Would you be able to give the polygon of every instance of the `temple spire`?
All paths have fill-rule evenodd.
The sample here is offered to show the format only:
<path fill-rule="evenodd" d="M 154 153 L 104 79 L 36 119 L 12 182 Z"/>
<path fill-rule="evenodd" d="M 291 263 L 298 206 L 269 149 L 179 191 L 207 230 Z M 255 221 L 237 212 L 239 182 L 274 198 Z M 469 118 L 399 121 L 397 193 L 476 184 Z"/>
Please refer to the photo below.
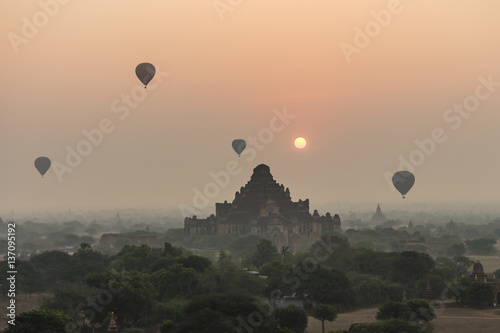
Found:
<path fill-rule="evenodd" d="M 424 293 L 423 296 L 424 299 L 431 299 L 432 297 L 432 292 L 430 284 L 430 280 L 428 279 L 426 288 Z"/>
<path fill-rule="evenodd" d="M 406 293 L 405 290 L 403 294 L 402 303 L 403 305 L 407 305 L 408 303 L 407 296 L 406 298 Z"/>
<path fill-rule="evenodd" d="M 118 332 L 118 329 L 115 320 L 114 316 L 114 312 L 112 312 L 111 317 L 110 323 L 108 328 L 107 331 L 108 332 Z"/>

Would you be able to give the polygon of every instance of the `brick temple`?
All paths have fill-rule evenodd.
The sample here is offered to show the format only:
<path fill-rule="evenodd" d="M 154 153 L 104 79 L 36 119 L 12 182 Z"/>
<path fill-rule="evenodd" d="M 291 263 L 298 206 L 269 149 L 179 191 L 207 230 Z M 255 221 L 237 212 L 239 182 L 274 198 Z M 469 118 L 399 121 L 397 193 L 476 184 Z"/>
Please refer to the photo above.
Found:
<path fill-rule="evenodd" d="M 237 237 L 243 237 L 249 235 L 258 235 L 271 239 L 276 247 L 287 246 L 293 249 L 297 249 L 303 244 L 318 240 L 323 233 L 330 231 L 340 232 L 341 228 L 340 218 L 336 213 L 333 217 L 328 213 L 321 217 L 316 209 L 312 215 L 309 211 L 309 199 L 304 200 L 292 201 L 289 189 L 275 181 L 268 166 L 263 163 L 254 168 L 251 178 L 245 186 L 235 193 L 235 197 L 232 203 L 216 203 L 216 214 L 204 219 L 198 219 L 195 215 L 191 218 L 186 217 L 184 223 L 184 237 L 188 238 L 199 235 L 206 235 L 231 234 Z"/>

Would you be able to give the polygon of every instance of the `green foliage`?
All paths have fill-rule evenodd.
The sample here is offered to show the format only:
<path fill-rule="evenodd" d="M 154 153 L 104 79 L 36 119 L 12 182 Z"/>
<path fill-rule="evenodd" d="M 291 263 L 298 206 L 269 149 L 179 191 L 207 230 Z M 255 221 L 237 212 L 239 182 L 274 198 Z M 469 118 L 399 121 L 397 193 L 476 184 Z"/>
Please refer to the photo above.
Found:
<path fill-rule="evenodd" d="M 351 250 L 351 247 L 347 238 L 340 234 L 333 232 L 328 232 L 323 234 L 320 240 L 313 244 L 310 248 L 309 252 L 312 258 L 313 257 L 324 267 L 328 269 L 344 270 L 348 270 L 351 265 L 350 259 L 348 254 Z"/>
<path fill-rule="evenodd" d="M 408 316 L 407 310 L 401 302 L 387 301 L 380 308 L 376 315 L 376 320 L 381 320 L 396 319 L 407 320 Z"/>
<path fill-rule="evenodd" d="M 263 265 L 260 270 L 261 275 L 267 276 L 266 282 L 267 286 L 264 291 L 264 295 L 268 295 L 274 290 L 283 288 L 283 277 L 284 273 L 292 268 L 293 264 L 289 263 L 285 263 L 280 260 L 276 260 L 269 263 Z"/>
<path fill-rule="evenodd" d="M 276 332 L 281 333 L 294 333 L 293 331 L 286 327 L 280 327 L 278 331 Z"/>
<path fill-rule="evenodd" d="M 476 281 L 471 283 L 466 290 L 468 303 L 474 306 L 479 307 L 483 307 L 488 304 L 492 303 L 494 295 L 494 291 L 492 285 L 488 283 L 480 282 Z"/>
<path fill-rule="evenodd" d="M 348 332 L 351 333 L 399 333 L 403 332 L 410 333 L 431 333 L 430 329 L 417 325 L 411 323 L 405 320 L 397 319 L 390 319 L 388 320 L 381 320 L 373 323 L 353 324 Z"/>
<path fill-rule="evenodd" d="M 92 249 L 88 243 L 82 243 L 80 248 L 73 254 L 72 259 L 72 263 L 73 267 L 72 270 L 65 274 L 69 281 L 74 281 L 83 277 L 88 273 L 102 271 L 106 270 L 109 264 L 109 257 L 105 255 L 98 251 Z"/>
<path fill-rule="evenodd" d="M 74 282 L 72 283 L 59 283 L 53 290 L 53 297 L 47 300 L 43 304 L 43 308 L 58 310 L 64 312 L 74 319 L 76 319 L 80 313 L 79 308 L 87 304 L 88 304 L 88 299 L 94 297 L 95 300 L 96 288 L 92 288 L 82 282 Z M 99 321 L 105 317 L 99 316 Z"/>
<path fill-rule="evenodd" d="M 126 333 L 145 333 L 145 330 L 141 328 L 132 327 L 130 328 L 126 328 L 121 331 L 121 332 Z"/>
<path fill-rule="evenodd" d="M 172 246 L 170 243 L 166 242 L 164 243 L 163 254 L 168 255 L 169 255 L 174 258 L 176 258 L 182 255 L 182 250 L 183 249 Z"/>
<path fill-rule="evenodd" d="M 494 255 L 498 252 L 497 251 L 494 246 L 496 244 L 496 240 L 491 238 L 478 238 L 480 239 L 467 240 L 465 241 L 469 253 L 475 255 Z"/>
<path fill-rule="evenodd" d="M 445 295 L 448 299 L 455 299 L 458 304 L 463 305 L 466 303 L 467 299 L 467 290 L 471 282 L 468 278 L 464 277 L 457 280 L 454 280 L 448 284 Z"/>
<path fill-rule="evenodd" d="M 150 281 L 155 287 L 158 293 L 158 300 L 161 301 L 176 297 L 190 298 L 193 294 L 193 289 L 198 282 L 198 277 L 195 270 L 192 268 L 186 268 L 180 264 L 176 263 L 171 265 L 167 269 L 163 269 L 156 271 L 150 275 Z"/>
<path fill-rule="evenodd" d="M 254 267 L 259 268 L 264 264 L 279 259 L 280 255 L 279 255 L 276 247 L 272 245 L 272 242 L 266 239 L 261 239 L 257 245 L 256 250 L 245 262 Z"/>
<path fill-rule="evenodd" d="M 420 299 L 412 299 L 408 301 L 408 306 L 406 307 L 400 302 L 396 302 L 390 301 L 386 302 L 380 307 L 378 312 L 376 315 L 376 320 L 383 320 L 396 319 L 409 321 L 417 323 L 426 323 L 436 318 L 435 312 L 433 307 L 426 300 Z"/>
<path fill-rule="evenodd" d="M 184 308 L 185 320 L 179 323 L 179 333 L 190 332 L 210 333 L 215 332 L 225 333 L 234 332 L 236 328 L 241 326 L 243 321 L 247 319 L 249 315 L 255 312 L 260 314 L 259 308 L 265 309 L 255 297 L 248 295 L 229 293 L 222 294 L 200 295 L 191 299 Z"/>
<path fill-rule="evenodd" d="M 411 311 L 410 315 L 408 319 L 410 321 L 414 321 L 418 323 L 426 323 L 436 318 L 435 309 L 430 305 L 428 301 L 423 299 L 412 299 L 408 301 L 408 306 L 410 307 Z"/>
<path fill-rule="evenodd" d="M 43 280 L 39 277 L 43 274 L 39 269 L 35 268 L 29 261 L 17 260 L 16 263 L 16 267 L 18 272 L 16 276 L 16 289 L 17 293 L 26 293 L 31 294 L 37 292 L 43 291 L 44 287 Z M 7 260 L 0 262 L 0 281 L 2 281 L 0 284 L 0 291 L 3 295 L 7 295 L 10 285 L 6 279 L 10 274 L 6 272 L 9 271 L 8 264 Z"/>
<path fill-rule="evenodd" d="M 405 251 L 401 252 L 397 259 L 393 261 L 392 273 L 395 281 L 403 283 L 411 283 L 424 277 L 428 275 L 435 266 L 434 260 L 428 254 L 412 251 Z"/>
<path fill-rule="evenodd" d="M 193 255 L 190 256 L 186 258 L 180 258 L 176 261 L 186 268 L 193 268 L 196 272 L 201 273 L 211 266 L 211 261 L 207 258 L 202 257 Z"/>
<path fill-rule="evenodd" d="M 446 248 L 446 253 L 448 256 L 455 257 L 463 256 L 465 254 L 466 250 L 464 243 L 460 242 L 461 243 L 456 243 L 452 244 Z"/>
<path fill-rule="evenodd" d="M 403 285 L 389 282 L 377 276 L 369 274 L 361 274 L 354 272 L 350 272 L 346 274 L 351 282 L 354 296 L 354 305 L 361 307 L 364 307 L 372 305 L 380 304 L 388 299 L 400 299 L 404 289 L 405 289 Z"/>
<path fill-rule="evenodd" d="M 160 329 L 161 333 L 168 333 L 175 332 L 173 331 L 177 328 L 177 324 L 175 324 L 173 320 L 167 319 L 169 320 L 164 320 L 160 326 Z"/>
<path fill-rule="evenodd" d="M 454 260 L 457 266 L 456 265 L 457 275 L 459 277 L 461 277 L 461 275 L 468 274 L 468 272 L 470 268 L 474 263 L 474 261 L 468 258 L 463 256 L 458 256 L 460 257 L 455 257 Z"/>
<path fill-rule="evenodd" d="M 373 273 L 374 271 L 373 263 L 377 255 L 377 253 L 372 249 L 361 247 L 357 247 L 352 249 L 350 253 L 350 257 L 352 264 L 352 268 L 357 271 L 361 273 Z"/>
<path fill-rule="evenodd" d="M 289 328 L 292 332 L 297 333 L 303 333 L 308 323 L 308 319 L 307 314 L 305 310 L 294 305 L 290 305 L 283 308 L 277 308 L 274 312 L 274 316 L 276 320 L 280 327 L 285 327 Z"/>
<path fill-rule="evenodd" d="M 135 246 L 125 245 L 118 253 L 113 259 L 110 266 L 118 271 L 124 270 L 129 271 L 135 270 L 138 271 L 142 271 L 146 270 L 149 266 L 153 264 L 157 261 L 160 256 L 160 251 L 151 249 L 148 245 Z"/>
<path fill-rule="evenodd" d="M 324 333 L 325 329 L 324 328 L 324 322 L 325 320 L 330 321 L 330 322 L 335 320 L 337 316 L 337 312 L 335 308 L 333 306 L 325 304 L 318 304 L 311 310 L 311 315 L 322 322 L 322 332 Z"/>
<path fill-rule="evenodd" d="M 232 257 L 225 254 L 220 256 L 219 260 L 202 274 L 200 276 L 197 288 L 197 294 L 212 293 L 235 292 L 233 293 L 248 293 L 254 295 L 261 295 L 266 285 L 266 281 L 245 271 L 237 264 L 233 261 Z"/>
<path fill-rule="evenodd" d="M 34 310 L 17 314 L 15 325 L 10 325 L 2 332 L 7 333 L 54 333 L 65 332 L 66 325 L 71 322 L 71 318 L 62 312 L 53 310 L 41 309 L 43 310 Z"/>
<path fill-rule="evenodd" d="M 263 239 L 255 235 L 249 235 L 251 236 L 246 236 L 238 239 L 234 239 L 232 243 L 227 248 L 235 257 L 240 258 L 245 258 L 251 256 L 255 252 L 257 248 L 257 244 Z"/>
<path fill-rule="evenodd" d="M 52 251 L 48 252 L 44 252 L 40 254 L 34 256 L 29 260 L 35 267 L 42 272 L 44 279 L 48 285 L 56 286 L 58 282 L 65 281 L 69 280 L 67 276 L 68 276 L 74 266 L 73 260 L 69 254 L 59 251 Z"/>
<path fill-rule="evenodd" d="M 303 264 L 298 266 L 289 274 L 285 275 L 283 281 L 292 285 L 288 287 L 293 291 L 296 285 L 296 293 L 311 302 L 327 304 L 351 305 L 353 300 L 353 295 L 351 283 L 343 272 L 336 270 L 328 270 L 319 265 L 316 269 L 309 265 Z"/>
<path fill-rule="evenodd" d="M 497 270 L 493 272 L 494 277 L 498 279 L 499 277 L 500 279 L 500 268 L 498 269 Z"/>
<path fill-rule="evenodd" d="M 154 304 L 154 300 L 157 296 L 156 288 L 147 279 L 148 276 L 135 271 L 127 272 L 121 275 L 110 271 L 99 273 L 93 273 L 86 276 L 85 281 L 89 286 L 95 288 L 96 292 L 91 296 L 90 301 L 85 302 L 82 311 L 92 308 L 92 304 L 96 302 L 101 307 L 101 311 L 89 311 L 99 320 L 103 313 L 109 313 L 113 311 L 120 315 L 117 319 L 117 323 L 127 326 L 133 326 L 146 323 L 139 322 L 148 314 L 152 312 L 152 308 Z M 99 299 L 104 299 L 100 302 L 99 303 Z"/>

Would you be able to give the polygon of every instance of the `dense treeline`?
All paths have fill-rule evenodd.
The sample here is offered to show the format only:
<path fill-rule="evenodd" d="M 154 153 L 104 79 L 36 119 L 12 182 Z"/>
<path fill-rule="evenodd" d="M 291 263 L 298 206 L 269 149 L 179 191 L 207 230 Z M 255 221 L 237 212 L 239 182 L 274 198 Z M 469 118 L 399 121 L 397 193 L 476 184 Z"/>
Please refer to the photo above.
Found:
<path fill-rule="evenodd" d="M 56 310 L 71 318 L 67 332 L 91 332 L 91 326 L 101 325 L 101 331 L 105 330 L 110 320 L 110 313 L 115 312 L 117 324 L 124 329 L 141 328 L 143 332 L 155 332 L 155 327 L 161 323 L 162 332 L 233 332 L 237 327 L 251 329 L 255 332 L 278 332 L 278 325 L 299 333 L 303 331 L 305 310 L 313 315 L 316 304 L 331 305 L 337 311 L 379 305 L 387 301 L 400 301 L 405 290 L 409 299 L 421 298 L 429 280 L 435 299 L 452 290 L 466 290 L 463 294 L 453 295 L 459 304 L 465 301 L 477 302 L 477 307 L 484 303 L 484 299 L 474 299 L 474 290 L 483 296 L 486 292 L 480 282 L 466 285 L 466 281 L 459 278 L 470 269 L 473 262 L 464 257 L 433 259 L 429 254 L 414 251 L 382 252 L 363 247 L 352 247 L 345 236 L 332 234 L 313 244 L 307 251 L 294 253 L 287 246 L 278 249 L 267 239 L 242 239 L 240 248 L 235 247 L 231 254 L 221 251 L 215 261 L 192 254 L 189 250 L 166 243 L 161 249 L 147 246 L 125 246 L 116 254 L 108 255 L 92 249 L 88 243 L 83 243 L 73 255 L 56 251 L 46 252 L 33 256 L 30 261 L 18 261 L 18 293 L 49 292 L 54 296 L 42 306 L 48 310 Z M 297 301 L 304 302 L 304 309 L 289 305 Z M 247 243 L 253 244 L 253 250 L 248 256 Z M 449 288 L 453 283 L 460 288 Z M 0 273 L 8 271 L 2 267 Z"/>

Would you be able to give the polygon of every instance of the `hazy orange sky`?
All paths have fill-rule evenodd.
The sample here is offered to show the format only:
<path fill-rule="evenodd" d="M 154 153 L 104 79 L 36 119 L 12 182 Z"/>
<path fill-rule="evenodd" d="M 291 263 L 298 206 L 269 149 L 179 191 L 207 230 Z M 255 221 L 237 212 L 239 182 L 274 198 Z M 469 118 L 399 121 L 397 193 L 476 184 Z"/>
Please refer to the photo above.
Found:
<path fill-rule="evenodd" d="M 90 207 L 153 207 L 176 208 L 181 204 L 192 207 L 196 189 L 202 191 L 229 164 L 236 168 L 226 184 L 208 187 L 212 192 L 205 207 L 213 211 L 215 202 L 232 201 L 235 192 L 249 180 L 253 168 L 260 163 L 268 164 L 276 180 L 290 188 L 292 200 L 310 198 L 312 210 L 316 204 L 341 201 L 366 202 L 393 202 L 393 208 L 412 202 L 435 201 L 498 201 L 500 184 L 500 62 L 500 2 L 492 0 L 386 1 L 318 0 L 306 1 L 230 0 L 157 1 L 119 0 L 97 1 L 0 1 L 1 24 L 0 101 L 0 155 L 2 159 L 0 213 L 15 210 Z M 76 149 L 86 138 L 82 131 L 98 128 L 103 120 L 109 132 L 75 168 L 67 165 L 67 148 Z M 409 162 L 417 182 L 404 201 L 384 176 L 409 167 L 400 168 L 401 157 Z M 135 65 L 148 61 L 156 66 L 157 74 L 145 92 L 135 74 Z M 54 163 L 43 179 L 32 164 L 38 156 L 48 156 Z M 247 152 L 238 158 L 230 146 L 233 139 L 247 139 Z M 292 140 L 301 135 L 309 141 L 305 150 L 294 149 Z M 273 119 L 285 110 L 294 119 Z M 71 172 L 57 172 L 55 166 L 70 168 Z M 250 144 L 250 136 L 257 137 L 257 146 Z M 421 149 L 414 140 L 428 142 Z M 434 132 L 438 142 L 429 144 Z M 466 104 L 462 112 L 452 108 Z"/>

